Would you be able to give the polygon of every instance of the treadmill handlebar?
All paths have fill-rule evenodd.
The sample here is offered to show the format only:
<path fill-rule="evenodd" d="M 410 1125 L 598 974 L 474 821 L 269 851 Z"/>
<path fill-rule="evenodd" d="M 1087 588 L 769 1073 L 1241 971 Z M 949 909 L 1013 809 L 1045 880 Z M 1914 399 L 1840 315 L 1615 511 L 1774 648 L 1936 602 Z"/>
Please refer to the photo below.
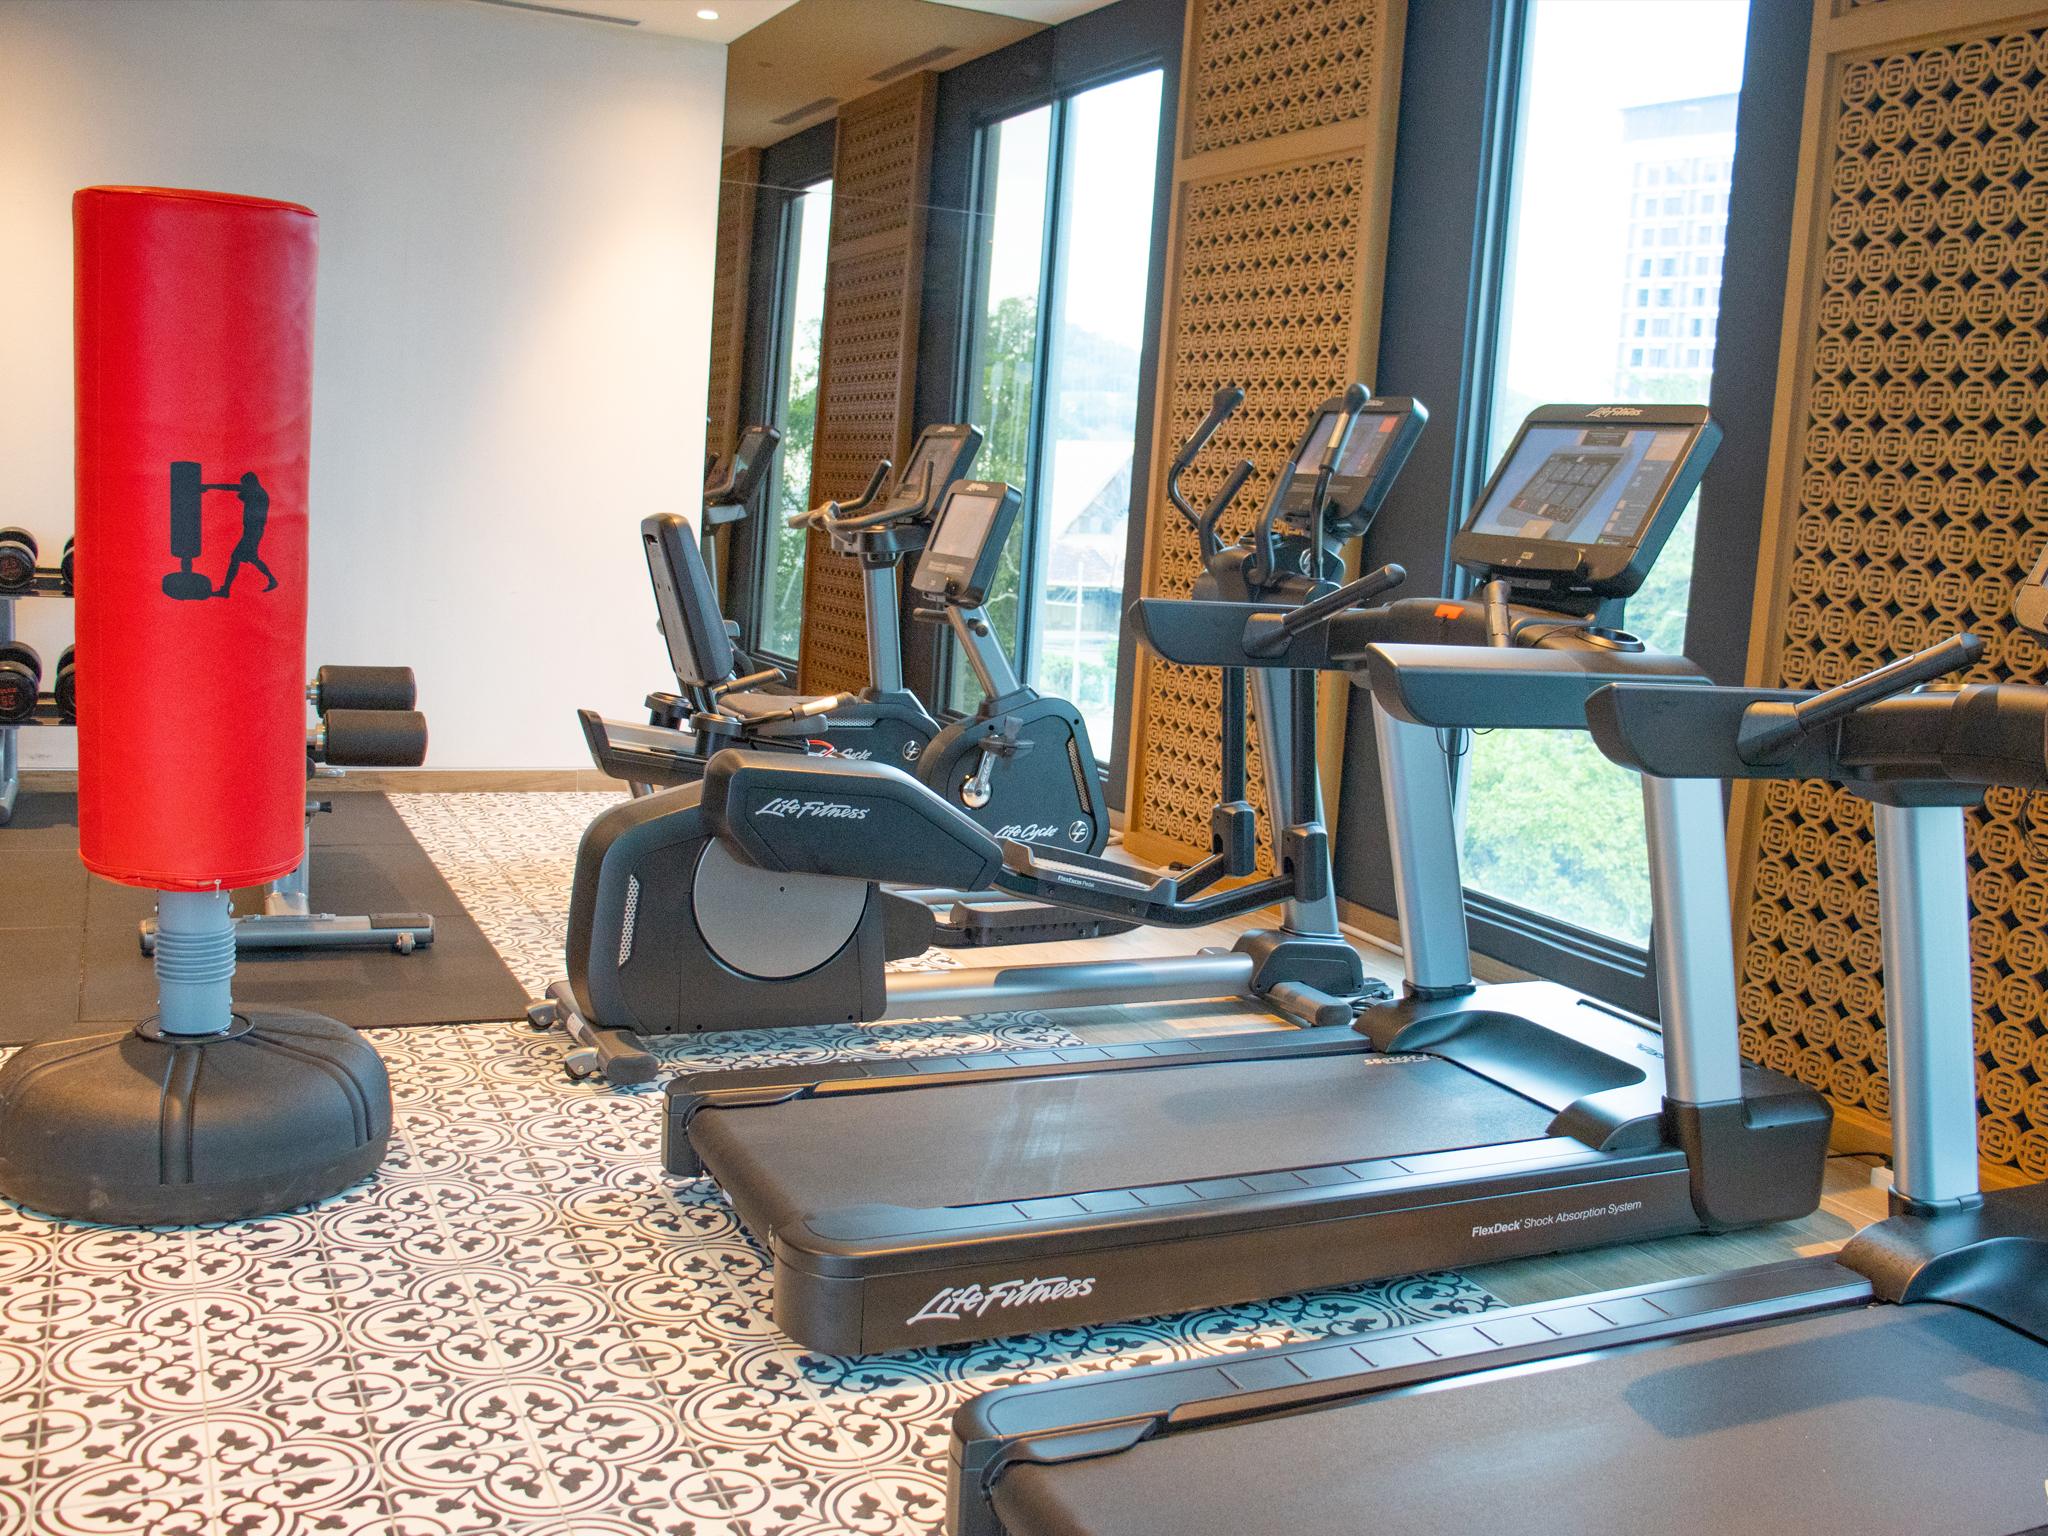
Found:
<path fill-rule="evenodd" d="M 1740 733 L 1757 708 L 1771 705 L 1773 717 L 1815 696 L 1797 691 L 1629 684 L 1606 687 L 1587 700 L 1587 718 L 1595 743 L 1608 758 L 1634 771 L 1665 778 L 1777 779 L 1814 778 L 1839 783 L 1866 799 L 1894 805 L 1973 805 L 1986 787 L 2048 789 L 2048 688 L 2013 684 L 1979 684 L 1890 694 L 1835 720 L 1833 729 L 1800 735 L 1788 752 L 1769 763 L 1746 756 Z"/>
<path fill-rule="evenodd" d="M 1897 695 L 1974 664 L 1986 650 L 1983 640 L 1966 632 L 1885 665 L 1863 675 L 1793 702 L 1761 699 L 1745 710 L 1737 748 L 1746 761 L 1763 766 L 1782 760 L 1801 739 L 1881 699 Z"/>
<path fill-rule="evenodd" d="M 1504 650 L 1480 645 L 1406 644 L 1372 644 L 1354 673 L 1354 681 L 1370 689 L 1378 706 L 1399 721 L 1441 729 L 1587 729 L 1586 700 L 1609 683 L 1651 681 L 1705 688 L 1710 682 L 1688 658 L 1650 651 L 1617 651 L 1588 644 L 1572 648 Z"/>
<path fill-rule="evenodd" d="M 1258 611 L 1246 619 L 1243 632 L 1243 649 L 1251 657 L 1268 657 L 1282 651 L 1290 639 L 1312 628 L 1324 625 L 1341 611 L 1362 606 L 1405 581 L 1405 568 L 1396 563 L 1382 566 L 1300 606 L 1281 613 Z"/>

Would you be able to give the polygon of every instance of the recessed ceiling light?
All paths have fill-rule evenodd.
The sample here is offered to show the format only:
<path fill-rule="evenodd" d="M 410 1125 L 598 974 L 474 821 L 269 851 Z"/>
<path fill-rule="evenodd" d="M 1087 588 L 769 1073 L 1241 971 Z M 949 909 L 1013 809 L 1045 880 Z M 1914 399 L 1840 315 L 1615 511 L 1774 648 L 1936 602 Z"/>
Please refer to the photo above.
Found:
<path fill-rule="evenodd" d="M 719 19 L 719 13 L 714 9 L 704 8 L 696 11 L 696 18 L 705 21 L 715 21 Z"/>

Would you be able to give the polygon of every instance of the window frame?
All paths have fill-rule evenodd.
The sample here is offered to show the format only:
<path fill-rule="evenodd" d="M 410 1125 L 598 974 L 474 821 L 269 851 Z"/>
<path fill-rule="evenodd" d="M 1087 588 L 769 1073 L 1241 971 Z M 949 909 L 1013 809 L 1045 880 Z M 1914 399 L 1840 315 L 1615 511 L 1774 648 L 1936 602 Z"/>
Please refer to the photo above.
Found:
<path fill-rule="evenodd" d="M 741 416 L 743 424 L 772 420 L 781 426 L 784 344 L 793 315 L 797 261 L 791 260 L 798 205 L 802 195 L 833 178 L 837 122 L 826 122 L 763 150 L 756 203 L 742 369 Z M 750 655 L 793 670 L 798 660 L 761 644 L 768 553 L 774 546 L 774 529 L 768 525 L 782 485 L 783 459 L 779 450 L 752 514 L 736 524 L 725 616 L 739 624 L 743 645 Z"/>
<path fill-rule="evenodd" d="M 1125 555 L 1124 605 L 1142 589 L 1145 530 L 1155 504 L 1152 489 L 1158 364 L 1180 86 L 1184 0 L 1120 0 L 941 74 L 932 170 L 916 413 L 917 426 L 962 419 L 969 393 L 975 290 L 979 283 L 970 215 L 985 174 L 984 131 L 999 121 L 1156 68 L 1161 72 L 1161 117 L 1148 262 L 1148 300 L 1140 349 L 1130 502 Z M 1136 646 L 1120 645 L 1111 739 L 1093 741 L 1109 807 L 1122 811 L 1132 722 Z M 937 626 L 906 624 L 906 679 L 920 697 L 942 704 L 950 697 L 951 644 Z M 1041 518 L 1034 518 L 1026 575 L 1043 569 L 1047 546 Z M 1039 354 L 1054 311 L 1041 305 Z M 1033 425 L 1033 452 L 1042 452 L 1043 432 Z M 1026 601 L 1035 601 L 1036 581 L 1026 581 Z M 1040 412 L 1046 391 L 1037 389 L 1033 414 Z M 1028 658 L 1018 658 L 1020 676 L 1028 676 Z M 1056 152 L 1065 135 L 1055 131 L 1051 147 Z"/>
<path fill-rule="evenodd" d="M 1398 561 L 1409 570 L 1409 590 L 1463 593 L 1468 584 L 1447 560 L 1450 537 L 1485 476 L 1484 442 L 1491 415 L 1505 257 L 1511 241 L 1512 173 L 1528 25 L 1528 0 L 1442 0 L 1410 11 L 1406 38 L 1377 385 L 1448 405 L 1421 443 L 1368 536 L 1368 564 Z M 1749 601 L 1759 553 L 1805 87 L 1810 8 L 1752 1 L 1728 201 L 1710 409 L 1727 434 L 1701 489 L 1716 511 L 1700 524 L 1690 595 L 1685 651 L 1715 682 L 1741 683 L 1747 666 Z M 1651 953 L 1468 889 L 1465 909 L 1474 952 L 1517 971 L 1540 975 L 1647 1018 L 1658 1013 Z M 1339 896 L 1388 922 L 1393 916 L 1393 884 L 1369 709 L 1349 715 L 1337 853 Z M 1644 175 L 1645 192 L 1663 181 L 1654 165 Z"/>

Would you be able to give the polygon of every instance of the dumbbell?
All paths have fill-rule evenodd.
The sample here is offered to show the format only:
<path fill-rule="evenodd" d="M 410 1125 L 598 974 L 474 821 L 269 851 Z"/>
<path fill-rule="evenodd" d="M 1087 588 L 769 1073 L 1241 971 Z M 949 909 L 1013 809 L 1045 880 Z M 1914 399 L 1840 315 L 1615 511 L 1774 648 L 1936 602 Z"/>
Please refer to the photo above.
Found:
<path fill-rule="evenodd" d="M 37 569 L 38 545 L 32 534 L 19 527 L 0 527 L 0 595 L 13 595 L 33 590 Z"/>
<path fill-rule="evenodd" d="M 410 711 L 415 707 L 417 694 L 414 673 L 410 667 L 322 666 L 307 690 L 308 702 L 323 716 L 334 710 L 367 711 Z"/>
<path fill-rule="evenodd" d="M 56 669 L 52 690 L 61 722 L 75 725 L 77 717 L 74 646 L 67 646 L 61 654 Z"/>
<path fill-rule="evenodd" d="M 63 593 L 67 596 L 75 595 L 75 582 L 74 565 L 75 559 L 74 538 L 67 538 L 63 546 L 60 563 Z"/>
<path fill-rule="evenodd" d="M 41 659 L 34 648 L 18 640 L 0 642 L 0 726 L 21 724 L 32 719 L 36 711 L 41 683 Z"/>

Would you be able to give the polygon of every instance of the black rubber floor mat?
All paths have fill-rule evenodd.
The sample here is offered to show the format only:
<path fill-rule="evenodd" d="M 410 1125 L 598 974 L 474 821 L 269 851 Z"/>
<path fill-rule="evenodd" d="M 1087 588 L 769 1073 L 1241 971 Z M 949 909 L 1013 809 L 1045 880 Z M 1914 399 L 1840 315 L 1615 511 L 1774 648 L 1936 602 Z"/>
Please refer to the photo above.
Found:
<path fill-rule="evenodd" d="M 312 886 L 315 910 L 349 913 L 420 911 L 435 917 L 436 942 L 407 956 L 380 949 L 280 952 L 242 955 L 234 987 L 238 1002 L 314 1010 L 364 1029 L 519 1018 L 528 998 L 384 795 L 346 791 L 333 795 L 334 811 L 316 818 Z M 154 974 L 138 943 L 137 924 L 152 911 L 152 894 L 88 876 L 77 862 L 75 808 L 69 795 L 25 795 L 12 827 L 0 828 L 0 1045 L 60 1038 L 86 1027 L 140 1019 L 154 1010 Z M 238 906 L 260 897 L 252 892 L 238 896 Z"/>

